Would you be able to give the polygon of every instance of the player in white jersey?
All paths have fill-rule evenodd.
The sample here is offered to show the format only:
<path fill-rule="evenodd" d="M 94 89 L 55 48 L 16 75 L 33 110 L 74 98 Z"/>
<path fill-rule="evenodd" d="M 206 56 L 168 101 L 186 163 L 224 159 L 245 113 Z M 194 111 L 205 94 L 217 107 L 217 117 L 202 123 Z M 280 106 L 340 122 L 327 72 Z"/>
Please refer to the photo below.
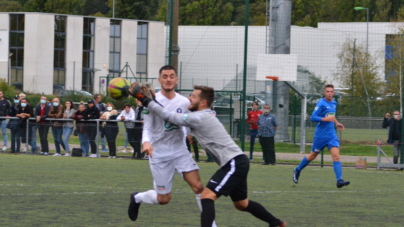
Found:
<path fill-rule="evenodd" d="M 174 177 L 175 171 L 182 175 L 184 179 L 190 186 L 196 195 L 196 199 L 200 209 L 201 207 L 200 195 L 204 189 L 200 179 L 199 168 L 193 159 L 186 146 L 184 139 L 184 131 L 189 132 L 189 128 L 183 130 L 182 126 L 178 126 L 162 119 L 154 114 L 144 111 L 143 146 L 143 151 L 150 155 L 149 162 L 154 181 L 154 189 L 143 192 L 136 192 L 132 193 L 130 198 L 131 202 L 128 209 L 128 215 L 132 221 L 136 221 L 138 214 L 139 207 L 142 202 L 152 204 L 159 204 L 163 205 L 169 203 L 171 196 L 171 190 Z M 174 91 L 174 89 L 178 81 L 175 68 L 171 66 L 163 66 L 159 72 L 159 83 L 161 84 L 162 90 L 156 94 L 156 100 L 168 110 L 172 112 L 181 113 L 188 112 L 189 100 Z"/>
<path fill-rule="evenodd" d="M 235 207 L 239 210 L 248 212 L 263 221 L 268 223 L 270 227 L 285 227 L 287 223 L 275 217 L 270 213 L 259 203 L 248 199 L 247 196 L 247 177 L 249 170 L 249 159 L 235 143 L 231 138 L 224 127 L 214 115 L 210 107 L 214 98 L 214 92 L 213 88 L 204 86 L 194 86 L 194 90 L 190 98 L 189 110 L 193 112 L 183 114 L 170 112 L 150 99 L 146 94 L 147 92 L 141 90 L 139 85 L 134 84 L 129 92 L 150 109 L 150 112 L 154 113 L 163 119 L 171 122 L 177 125 L 187 126 L 191 128 L 192 134 L 198 139 L 198 143 L 210 154 L 220 167 L 212 177 L 202 193 L 202 204 L 201 227 L 210 227 L 214 221 L 215 217 L 215 210 L 214 201 L 223 195 L 230 196 Z"/>

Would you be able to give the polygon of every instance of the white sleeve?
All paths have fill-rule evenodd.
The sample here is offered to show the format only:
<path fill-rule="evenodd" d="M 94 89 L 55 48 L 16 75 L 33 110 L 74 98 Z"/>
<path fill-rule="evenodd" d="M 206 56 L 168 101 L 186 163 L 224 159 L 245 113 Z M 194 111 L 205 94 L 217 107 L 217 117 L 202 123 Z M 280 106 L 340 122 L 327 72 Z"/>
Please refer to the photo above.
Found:
<path fill-rule="evenodd" d="M 149 103 L 148 108 L 150 111 L 163 119 L 180 126 L 185 126 L 191 128 L 198 128 L 198 127 L 201 123 L 201 118 L 195 113 L 189 113 L 183 114 L 179 113 L 175 113 L 165 110 L 164 108 L 153 101 Z"/>
<path fill-rule="evenodd" d="M 129 113 L 124 112 L 126 113 L 125 114 L 124 118 L 125 116 L 125 121 L 134 121 L 135 119 L 135 115 L 133 110 L 131 107 L 131 111 L 130 109 Z"/>
<path fill-rule="evenodd" d="M 119 121 L 121 121 L 121 118 L 124 112 L 124 109 L 118 116 L 116 120 Z"/>
<path fill-rule="evenodd" d="M 146 142 L 150 142 L 151 137 L 150 135 L 151 129 L 152 131 L 153 117 L 154 117 L 152 113 L 149 112 L 148 114 L 144 114 L 143 123 L 142 141 L 142 144 Z"/>

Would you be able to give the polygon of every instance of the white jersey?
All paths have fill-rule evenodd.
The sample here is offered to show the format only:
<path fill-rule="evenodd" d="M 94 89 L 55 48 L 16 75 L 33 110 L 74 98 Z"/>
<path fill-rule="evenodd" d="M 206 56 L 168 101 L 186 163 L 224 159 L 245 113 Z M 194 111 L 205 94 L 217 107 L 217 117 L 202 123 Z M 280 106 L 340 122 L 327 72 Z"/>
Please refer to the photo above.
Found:
<path fill-rule="evenodd" d="M 146 110 L 144 113 L 144 126 L 143 130 L 142 143 L 149 141 L 153 149 L 153 158 L 149 159 L 150 163 L 154 163 L 172 159 L 184 155 L 190 155 L 185 143 L 185 131 L 189 131 L 189 127 L 187 130 L 182 129 L 185 127 L 176 125 L 164 120 L 153 113 Z M 185 113 L 189 112 L 188 107 L 190 104 L 189 100 L 185 97 L 175 92 L 175 97 L 171 100 L 166 98 L 160 91 L 156 95 L 156 99 L 167 111 L 178 113 Z"/>

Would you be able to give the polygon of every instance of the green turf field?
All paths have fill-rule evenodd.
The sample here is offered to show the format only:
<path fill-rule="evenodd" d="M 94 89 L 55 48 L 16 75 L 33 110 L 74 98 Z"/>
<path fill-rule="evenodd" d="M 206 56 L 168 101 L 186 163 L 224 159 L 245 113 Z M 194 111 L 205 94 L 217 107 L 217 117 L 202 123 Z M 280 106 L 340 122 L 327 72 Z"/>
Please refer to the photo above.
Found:
<path fill-rule="evenodd" d="M 193 194 L 189 187 L 178 175 L 175 179 L 172 200 L 169 204 L 164 206 L 143 204 L 140 209 L 138 221 L 132 223 L 126 215 L 130 192 L 147 190 L 151 188 L 152 182 L 147 160 L 74 158 L 43 156 L 0 154 L 0 226 L 162 226 L 199 226 L 199 211 Z M 299 184 L 295 185 L 291 180 L 292 166 L 264 166 L 252 163 L 249 178 L 249 198 L 261 203 L 276 216 L 286 221 L 291 226 L 403 226 L 404 216 L 402 209 L 402 199 L 404 195 L 403 171 L 391 171 L 361 170 L 344 168 L 344 179 L 352 182 L 350 186 L 340 189 L 336 189 L 333 168 L 307 167 L 302 173 Z M 233 209 L 230 199 L 223 197 L 216 202 L 217 220 L 218 226 L 268 226 L 249 214 Z M 201 177 L 204 184 L 219 166 L 213 163 L 200 163 Z"/>

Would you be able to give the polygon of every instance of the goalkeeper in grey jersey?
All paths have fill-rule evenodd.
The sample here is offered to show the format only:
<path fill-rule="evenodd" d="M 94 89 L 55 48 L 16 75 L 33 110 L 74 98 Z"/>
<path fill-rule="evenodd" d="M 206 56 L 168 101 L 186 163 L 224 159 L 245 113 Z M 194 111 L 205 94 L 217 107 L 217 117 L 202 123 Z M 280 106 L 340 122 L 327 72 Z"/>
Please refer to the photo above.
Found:
<path fill-rule="evenodd" d="M 167 111 L 161 106 L 150 98 L 152 92 L 135 83 L 129 91 L 129 93 L 143 103 L 149 110 L 165 120 L 177 125 L 190 127 L 192 133 L 197 139 L 200 145 L 212 156 L 214 160 L 220 167 L 209 181 L 201 196 L 202 209 L 201 222 L 201 227 L 211 227 L 212 223 L 215 219 L 215 212 L 214 201 L 222 195 L 231 197 L 235 207 L 239 210 L 249 212 L 256 217 L 269 224 L 270 227 L 274 227 L 278 226 L 282 227 L 286 226 L 286 222 L 276 218 L 265 209 L 261 204 L 247 199 L 247 177 L 249 169 L 249 159 L 235 143 L 231 138 L 223 126 L 215 116 L 214 112 L 211 109 L 211 105 L 214 99 L 214 92 L 213 88 L 205 86 L 194 86 L 194 90 L 189 98 L 190 102 L 189 110 L 193 112 L 184 114 L 171 112 Z"/>

